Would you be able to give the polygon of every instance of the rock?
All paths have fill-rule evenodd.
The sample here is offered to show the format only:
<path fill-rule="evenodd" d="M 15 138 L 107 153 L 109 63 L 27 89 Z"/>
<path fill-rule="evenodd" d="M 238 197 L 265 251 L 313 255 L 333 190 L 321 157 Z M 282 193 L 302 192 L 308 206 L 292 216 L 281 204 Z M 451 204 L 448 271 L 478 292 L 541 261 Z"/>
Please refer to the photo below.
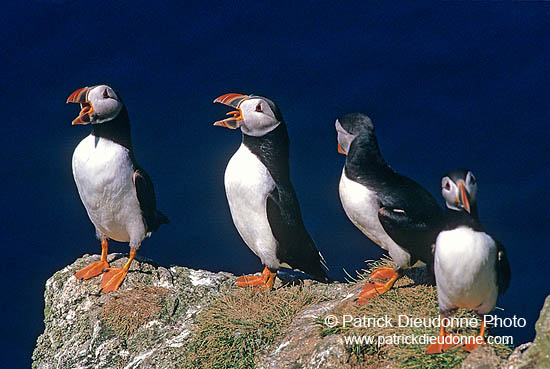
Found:
<path fill-rule="evenodd" d="M 517 347 L 516 348 L 511 354 L 506 361 L 502 364 L 501 368 L 504 369 L 517 369 L 522 362 L 522 357 L 524 353 L 532 344 L 532 342 L 528 342 Z"/>
<path fill-rule="evenodd" d="M 535 326 L 536 332 L 536 337 L 532 343 L 522 345 L 517 347 L 507 360 L 502 366 L 503 369 L 511 369 L 550 368 L 550 295 L 546 299 Z"/>
<path fill-rule="evenodd" d="M 323 338 L 319 334 L 319 329 L 316 325 L 312 324 L 316 319 L 322 317 L 329 311 L 335 307 L 345 295 L 344 288 L 340 288 L 340 299 L 328 301 L 311 306 L 294 318 L 291 326 L 287 331 L 279 344 L 269 353 L 259 359 L 256 368 L 261 369 L 300 368 L 306 369 L 335 368 L 344 368 L 349 357 L 349 354 L 346 349 L 343 338 L 339 335 L 331 335 Z"/>
<path fill-rule="evenodd" d="M 470 355 L 462 362 L 461 369 L 491 369 L 498 368 L 501 363 L 502 359 L 497 355 L 492 347 L 488 346 L 480 346 L 472 351 Z"/>
<path fill-rule="evenodd" d="M 380 361 L 368 351 L 368 364 L 353 353 L 344 340 L 347 331 L 328 330 L 322 323 L 326 315 L 353 311 L 357 314 L 383 314 L 379 304 L 373 303 L 373 310 L 360 310 L 352 301 L 364 285 L 339 283 L 325 284 L 308 280 L 304 281 L 288 273 L 281 273 L 275 286 L 299 284 L 295 289 L 284 287 L 270 295 L 249 294 L 232 287 L 236 277 L 228 273 L 216 273 L 177 266 L 166 268 L 143 258 L 136 259 L 119 290 L 105 295 L 100 292 L 101 277 L 96 277 L 86 281 L 77 281 L 73 273 L 100 257 L 86 255 L 55 274 L 46 282 L 44 315 L 45 331 L 38 339 L 33 355 L 33 369 L 71 368 L 85 369 L 122 368 L 126 369 L 141 368 L 196 368 L 189 354 L 196 351 L 209 358 L 217 358 L 202 349 L 203 337 L 198 332 L 205 318 L 217 319 L 206 332 L 207 338 L 225 330 L 225 334 L 217 352 L 227 358 L 227 349 L 234 347 L 238 334 L 246 329 L 254 334 L 260 331 L 242 310 L 229 303 L 237 301 L 246 302 L 242 307 L 275 306 L 274 312 L 280 315 L 285 324 L 266 329 L 265 322 L 276 324 L 277 319 L 255 320 L 263 323 L 263 333 L 277 332 L 264 344 L 254 344 L 267 336 L 252 336 L 252 350 L 248 344 L 232 352 L 234 358 L 247 355 L 247 369 L 254 362 L 257 369 L 305 369 L 398 368 L 398 363 L 391 360 L 398 346 L 388 345 L 377 349 Z M 501 368 L 550 368 L 550 296 L 546 302 L 536 326 L 537 336 L 532 344 L 519 346 Z M 435 289 L 422 284 L 422 278 L 403 278 L 394 296 L 408 296 L 405 301 L 432 293 L 429 308 L 436 315 Z M 463 362 L 463 352 L 456 363 L 462 362 L 462 368 L 497 368 L 501 360 L 490 346 L 475 349 Z M 394 301 L 387 296 L 382 299 L 384 309 L 403 309 L 404 314 L 412 305 L 398 299 Z M 108 260 L 113 267 L 121 267 L 128 259 L 121 254 L 111 254 Z M 423 269 L 411 270 L 413 277 L 422 276 Z M 229 315 L 220 315 L 220 306 L 224 306 Z M 276 296 L 282 304 L 272 304 Z M 228 330 L 229 323 L 238 328 Z M 262 296 L 263 305 L 259 304 L 258 296 Z M 257 312 L 252 316 L 263 318 Z"/>
<path fill-rule="evenodd" d="M 119 291 L 106 294 L 100 292 L 101 277 L 97 277 L 86 281 L 78 281 L 73 275 L 77 270 L 94 261 L 98 261 L 98 256 L 86 256 L 53 275 L 46 283 L 44 318 L 46 329 L 39 338 L 33 354 L 33 368 L 39 369 L 62 368 L 150 368 L 155 367 L 178 368 L 184 359 L 180 347 L 184 344 L 195 315 L 212 299 L 232 284 L 234 277 L 227 273 L 215 273 L 175 266 L 168 269 L 143 259 L 136 259 Z M 128 259 L 119 254 L 111 254 L 108 259 L 112 266 L 120 268 Z"/>

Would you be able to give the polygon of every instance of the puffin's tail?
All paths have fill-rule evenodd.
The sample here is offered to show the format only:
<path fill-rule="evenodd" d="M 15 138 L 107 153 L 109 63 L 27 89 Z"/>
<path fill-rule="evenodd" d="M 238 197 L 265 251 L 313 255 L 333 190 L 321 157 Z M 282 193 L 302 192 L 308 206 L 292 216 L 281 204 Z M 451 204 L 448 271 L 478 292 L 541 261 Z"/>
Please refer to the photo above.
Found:
<path fill-rule="evenodd" d="M 157 210 L 155 212 L 155 217 L 154 224 L 151 225 L 152 231 L 157 231 L 161 224 L 168 224 L 170 221 L 167 216 L 166 216 L 161 212 Z"/>
<path fill-rule="evenodd" d="M 332 280 L 321 267 L 319 270 L 316 274 L 312 274 L 312 279 L 322 283 L 330 283 Z"/>
<path fill-rule="evenodd" d="M 329 278 L 325 270 L 329 270 L 326 261 L 323 256 L 319 251 L 318 253 L 319 257 L 319 261 L 316 264 L 313 270 L 309 270 L 308 273 L 309 274 L 313 277 L 313 279 L 323 283 L 330 283 L 331 281 L 330 276 Z"/>

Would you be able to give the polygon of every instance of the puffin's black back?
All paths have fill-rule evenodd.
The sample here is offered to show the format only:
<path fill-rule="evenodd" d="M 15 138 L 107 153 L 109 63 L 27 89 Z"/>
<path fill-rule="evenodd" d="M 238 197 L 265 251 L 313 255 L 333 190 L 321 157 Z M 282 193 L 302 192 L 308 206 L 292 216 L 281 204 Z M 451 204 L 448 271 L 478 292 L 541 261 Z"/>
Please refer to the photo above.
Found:
<path fill-rule="evenodd" d="M 429 265 L 433 264 L 433 257 L 431 248 L 440 229 L 443 214 L 439 205 L 432 195 L 416 182 L 393 171 L 387 164 L 381 155 L 376 137 L 373 128 L 365 130 L 354 139 L 347 155 L 345 170 L 346 176 L 350 179 L 363 185 L 376 193 L 380 208 L 379 213 L 379 219 L 386 233 L 401 247 L 409 252 L 411 256 L 411 265 L 419 259 Z"/>
<path fill-rule="evenodd" d="M 289 138 L 285 124 L 275 104 L 272 110 L 281 117 L 280 123 L 274 130 L 261 137 L 250 136 L 243 133 L 243 143 L 250 151 L 256 155 L 269 171 L 275 183 L 275 188 L 267 200 L 267 215 L 274 237 L 278 240 L 277 256 L 281 262 L 287 263 L 291 266 L 301 270 L 321 280 L 326 280 L 327 276 L 321 265 L 321 257 L 314 243 L 304 225 L 298 200 L 290 179 L 289 162 Z"/>

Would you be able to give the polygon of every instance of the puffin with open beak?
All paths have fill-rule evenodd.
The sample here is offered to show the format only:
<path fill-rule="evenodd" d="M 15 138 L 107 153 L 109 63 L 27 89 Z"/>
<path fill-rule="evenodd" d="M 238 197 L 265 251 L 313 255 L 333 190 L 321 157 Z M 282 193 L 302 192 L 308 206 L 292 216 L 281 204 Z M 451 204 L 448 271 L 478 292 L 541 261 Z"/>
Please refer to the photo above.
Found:
<path fill-rule="evenodd" d="M 369 117 L 360 113 L 352 113 L 337 119 L 335 123 L 339 152 L 347 155 L 339 186 L 339 192 L 342 205 L 347 216 L 368 238 L 387 251 L 395 264 L 395 268 L 382 267 L 372 272 L 370 276 L 371 280 L 384 280 L 367 283 L 356 300 L 361 306 L 371 298 L 387 292 L 403 274 L 404 270 L 420 260 L 427 264 L 429 270 L 432 271 L 433 260 L 432 247 L 439 229 L 442 212 L 436 201 L 427 190 L 412 180 L 393 171 L 382 157 L 374 131 L 374 125 Z"/>
<path fill-rule="evenodd" d="M 456 169 L 446 174 L 442 179 L 442 192 L 447 208 L 444 219 L 444 225 L 436 240 L 435 247 L 434 265 L 440 316 L 444 318 L 451 316 L 459 308 L 472 309 L 481 317 L 494 309 L 498 295 L 504 293 L 508 287 L 511 274 L 510 267 L 504 247 L 483 229 L 479 221 L 476 201 L 477 191 L 477 182 L 472 172 L 466 169 Z M 447 334 L 442 324 L 438 341 L 430 345 L 426 350 L 429 354 L 440 353 L 454 346 L 444 341 Z M 483 319 L 477 342 L 469 342 L 462 347 L 467 351 L 471 351 L 481 343 L 486 329 Z"/>
<path fill-rule="evenodd" d="M 102 85 L 78 89 L 67 98 L 67 103 L 79 103 L 81 107 L 78 117 L 71 121 L 73 125 L 92 124 L 92 133 L 81 141 L 74 151 L 72 162 L 73 175 L 81 199 L 96 230 L 96 236 L 100 240 L 102 249 L 100 261 L 93 263 L 78 271 L 75 275 L 78 280 L 89 279 L 103 273 L 101 288 L 103 293 L 117 290 L 124 279 L 143 240 L 157 230 L 161 224 L 169 223 L 167 217 L 157 210 L 153 183 L 148 175 L 136 162 L 131 141 L 130 124 L 127 110 L 119 96 L 111 87 Z M 126 264 L 121 268 L 110 268 L 107 261 L 108 247 L 108 239 L 129 243 L 130 255 Z"/>
<path fill-rule="evenodd" d="M 218 121 L 213 125 L 234 129 L 240 128 L 242 135 L 242 143 L 227 165 L 224 179 L 226 193 L 233 221 L 240 235 L 249 248 L 258 256 L 265 267 L 261 276 L 240 276 L 236 282 L 237 286 L 271 289 L 278 271 L 281 266 L 299 269 L 319 280 L 326 281 L 328 277 L 322 267 L 326 265 L 304 225 L 297 197 L 290 179 L 289 162 L 289 139 L 285 123 L 280 111 L 273 101 L 263 96 L 229 93 L 219 97 L 213 101 L 236 109 L 228 113 L 229 118 Z"/>

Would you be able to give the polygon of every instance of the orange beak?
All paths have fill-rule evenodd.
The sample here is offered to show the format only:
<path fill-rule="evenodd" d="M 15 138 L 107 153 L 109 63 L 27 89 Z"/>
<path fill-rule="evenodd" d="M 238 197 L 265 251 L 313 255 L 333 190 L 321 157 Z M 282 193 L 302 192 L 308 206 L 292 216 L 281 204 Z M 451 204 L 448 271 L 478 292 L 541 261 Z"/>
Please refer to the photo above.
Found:
<path fill-rule="evenodd" d="M 338 144 L 338 151 L 340 154 L 347 155 L 347 154 L 343 149 L 340 144 L 339 142 Z"/>
<path fill-rule="evenodd" d="M 466 190 L 465 191 L 465 186 L 463 181 L 459 181 L 458 183 L 459 191 L 459 203 L 461 203 L 466 211 L 470 214 L 470 206 Z"/>
<path fill-rule="evenodd" d="M 81 104 L 81 110 L 77 118 L 72 121 L 72 125 L 81 124 L 86 124 L 90 123 L 91 119 L 91 115 L 94 111 L 93 107 L 87 98 L 89 90 L 88 86 L 77 90 L 70 94 L 66 102 L 67 103 L 77 103 Z"/>
<path fill-rule="evenodd" d="M 241 124 L 243 119 L 241 110 L 239 107 L 241 102 L 248 98 L 249 96 L 235 93 L 229 93 L 221 96 L 217 98 L 212 102 L 217 103 L 221 103 L 232 107 L 237 109 L 233 111 L 226 113 L 232 117 L 221 120 L 215 122 L 213 126 L 220 126 L 225 127 L 231 129 L 235 129 L 239 128 Z"/>

